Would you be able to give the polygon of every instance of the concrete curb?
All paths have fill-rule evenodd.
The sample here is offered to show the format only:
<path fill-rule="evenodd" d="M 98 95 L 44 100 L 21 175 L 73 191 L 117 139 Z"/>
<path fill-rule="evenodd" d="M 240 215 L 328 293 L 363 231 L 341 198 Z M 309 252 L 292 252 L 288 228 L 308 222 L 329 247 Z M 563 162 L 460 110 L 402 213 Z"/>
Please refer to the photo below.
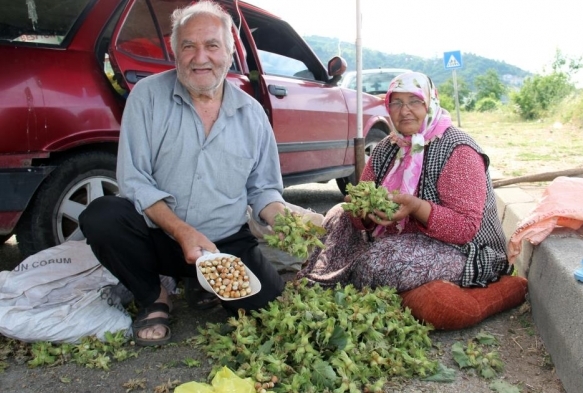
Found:
<path fill-rule="evenodd" d="M 522 252 L 515 262 L 518 274 L 529 279 L 529 294 L 533 317 L 537 330 L 544 342 L 546 350 L 550 354 L 557 373 L 567 393 L 581 393 L 583 385 L 583 284 L 574 279 L 573 273 L 578 268 L 583 257 L 583 238 L 578 232 L 561 228 L 557 229 L 540 244 L 534 247 L 525 240 L 522 245 Z M 508 240 L 521 220 L 529 214 L 536 206 L 543 189 L 527 192 L 519 186 L 495 189 L 499 216 L 502 221 L 505 235 Z"/>
<path fill-rule="evenodd" d="M 564 231 L 564 237 L 560 236 L 561 231 L 556 231 L 535 248 L 528 277 L 529 281 L 529 293 L 532 310 L 533 319 L 549 353 L 566 392 L 571 393 L 580 393 L 583 388 L 583 284 L 575 280 L 573 274 L 578 267 L 583 256 L 583 240 L 572 231 Z"/>
<path fill-rule="evenodd" d="M 519 222 L 525 217 L 535 208 L 538 201 L 537 197 L 524 191 L 519 187 L 509 187 L 505 188 L 499 188 L 495 190 L 498 214 L 501 221 L 504 233 L 508 242 L 511 236 L 514 232 Z M 519 275 L 527 278 L 528 268 L 533 252 L 533 247 L 528 241 L 523 241 L 521 254 L 516 258 L 515 265 Z"/>

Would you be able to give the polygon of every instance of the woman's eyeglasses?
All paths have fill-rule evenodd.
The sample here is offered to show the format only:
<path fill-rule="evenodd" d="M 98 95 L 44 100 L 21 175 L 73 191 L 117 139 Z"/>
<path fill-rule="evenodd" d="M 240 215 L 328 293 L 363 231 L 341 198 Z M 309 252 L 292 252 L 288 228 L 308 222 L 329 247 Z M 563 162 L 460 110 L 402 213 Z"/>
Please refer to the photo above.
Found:
<path fill-rule="evenodd" d="M 403 107 L 404 106 L 405 106 L 411 110 L 417 110 L 423 108 L 425 104 L 424 100 L 420 100 L 416 99 L 418 100 L 412 100 L 406 103 L 402 101 L 398 100 L 393 101 L 388 104 L 388 107 L 389 111 L 396 112 L 400 111 Z"/>

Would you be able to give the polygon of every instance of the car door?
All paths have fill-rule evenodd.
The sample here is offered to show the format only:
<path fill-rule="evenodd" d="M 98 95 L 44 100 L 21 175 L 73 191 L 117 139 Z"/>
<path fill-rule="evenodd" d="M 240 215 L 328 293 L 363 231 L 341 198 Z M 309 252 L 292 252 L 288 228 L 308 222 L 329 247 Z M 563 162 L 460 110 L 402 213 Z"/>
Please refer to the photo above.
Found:
<path fill-rule="evenodd" d="M 344 165 L 348 145 L 348 112 L 345 99 L 340 89 L 326 83 L 329 78 L 324 67 L 309 47 L 288 24 L 255 8 L 229 1 L 219 1 L 231 14 L 240 31 L 234 31 L 236 46 L 232 68 L 227 76 L 229 80 L 256 98 L 264 108 L 271 122 L 278 146 L 281 168 L 286 185 L 298 184 L 346 176 L 353 171 L 353 165 Z M 128 2 L 114 31 L 109 50 L 110 61 L 117 80 L 122 82 L 127 89 L 131 89 L 136 82 L 151 74 L 174 68 L 174 59 L 170 46 L 171 23 L 170 16 L 173 10 L 188 4 L 188 0 L 136 0 Z M 260 42 L 261 48 L 256 48 L 255 43 Z"/>
<path fill-rule="evenodd" d="M 135 0 L 128 3 L 120 18 L 120 23 L 115 27 L 109 50 L 110 61 L 116 75 L 116 79 L 122 82 L 129 91 L 140 79 L 153 74 L 175 68 L 174 55 L 171 50 L 170 39 L 172 26 L 170 16 L 174 10 L 191 2 L 187 0 Z M 233 64 L 227 78 L 245 90 L 251 91 L 251 85 L 241 77 L 239 55 L 235 52 Z"/>
<path fill-rule="evenodd" d="M 173 56 L 167 42 L 170 34 L 166 35 L 162 28 L 169 24 L 169 16 L 172 10 L 185 2 L 138 0 L 128 2 L 119 20 L 120 22 L 115 28 L 108 52 L 112 66 L 116 74 L 116 78 L 126 89 L 131 89 L 136 82 L 145 77 L 174 67 Z M 165 14 L 165 18 L 160 17 Z"/>
<path fill-rule="evenodd" d="M 342 177 L 342 170 L 350 172 L 354 169 L 343 166 L 348 146 L 348 111 L 345 99 L 340 88 L 327 83 L 330 79 L 325 68 L 310 48 L 291 26 L 282 20 L 249 8 L 242 8 L 244 20 L 241 36 L 247 50 L 247 65 L 250 70 L 257 70 L 262 96 L 261 100 L 273 125 L 280 155 L 281 167 L 284 176 L 294 173 L 301 177 L 303 173 L 312 172 L 312 181 L 319 179 L 314 172 L 321 172 L 324 180 L 334 177 Z M 330 176 L 331 171 L 339 171 L 337 176 Z M 288 177 L 287 185 L 295 182 Z"/>

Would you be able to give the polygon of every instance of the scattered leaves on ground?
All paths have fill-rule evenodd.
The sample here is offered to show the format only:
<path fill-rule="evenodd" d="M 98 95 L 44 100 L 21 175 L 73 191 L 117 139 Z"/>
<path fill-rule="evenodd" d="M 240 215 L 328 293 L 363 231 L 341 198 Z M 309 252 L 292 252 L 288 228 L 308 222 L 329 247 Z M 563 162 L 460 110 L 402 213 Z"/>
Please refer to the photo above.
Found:
<path fill-rule="evenodd" d="M 494 350 L 489 352 L 486 352 L 488 346 L 497 345 L 497 340 L 492 336 L 484 332 L 480 332 L 477 336 L 467 341 L 465 346 L 462 342 L 457 342 L 452 345 L 452 354 L 454 359 L 461 369 L 466 368 L 472 368 L 476 370 L 480 376 L 487 379 L 491 379 L 504 369 L 504 365 L 498 352 Z"/>

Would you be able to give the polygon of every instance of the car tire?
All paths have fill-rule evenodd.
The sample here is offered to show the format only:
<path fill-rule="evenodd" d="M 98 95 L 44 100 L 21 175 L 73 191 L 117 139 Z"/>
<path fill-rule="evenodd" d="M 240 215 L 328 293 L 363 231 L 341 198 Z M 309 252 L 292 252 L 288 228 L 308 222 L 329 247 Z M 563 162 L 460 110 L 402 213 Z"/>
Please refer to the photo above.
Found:
<path fill-rule="evenodd" d="M 387 136 L 386 132 L 378 128 L 371 128 L 367 134 L 365 138 L 365 162 L 367 162 L 374 148 L 379 142 Z M 356 185 L 358 181 L 356 177 L 356 173 L 354 172 L 349 176 L 345 177 L 336 179 L 337 184 L 339 188 L 343 195 L 347 194 L 346 190 L 346 186 L 350 183 Z"/>
<path fill-rule="evenodd" d="M 56 167 L 40 186 L 21 218 L 16 229 L 16 235 L 20 252 L 25 257 L 69 240 L 82 240 L 84 237 L 79 228 L 78 221 L 79 215 L 92 200 L 104 195 L 117 195 L 118 187 L 115 179 L 116 161 L 116 154 L 100 151 L 94 151 L 74 155 L 57 163 Z"/>

